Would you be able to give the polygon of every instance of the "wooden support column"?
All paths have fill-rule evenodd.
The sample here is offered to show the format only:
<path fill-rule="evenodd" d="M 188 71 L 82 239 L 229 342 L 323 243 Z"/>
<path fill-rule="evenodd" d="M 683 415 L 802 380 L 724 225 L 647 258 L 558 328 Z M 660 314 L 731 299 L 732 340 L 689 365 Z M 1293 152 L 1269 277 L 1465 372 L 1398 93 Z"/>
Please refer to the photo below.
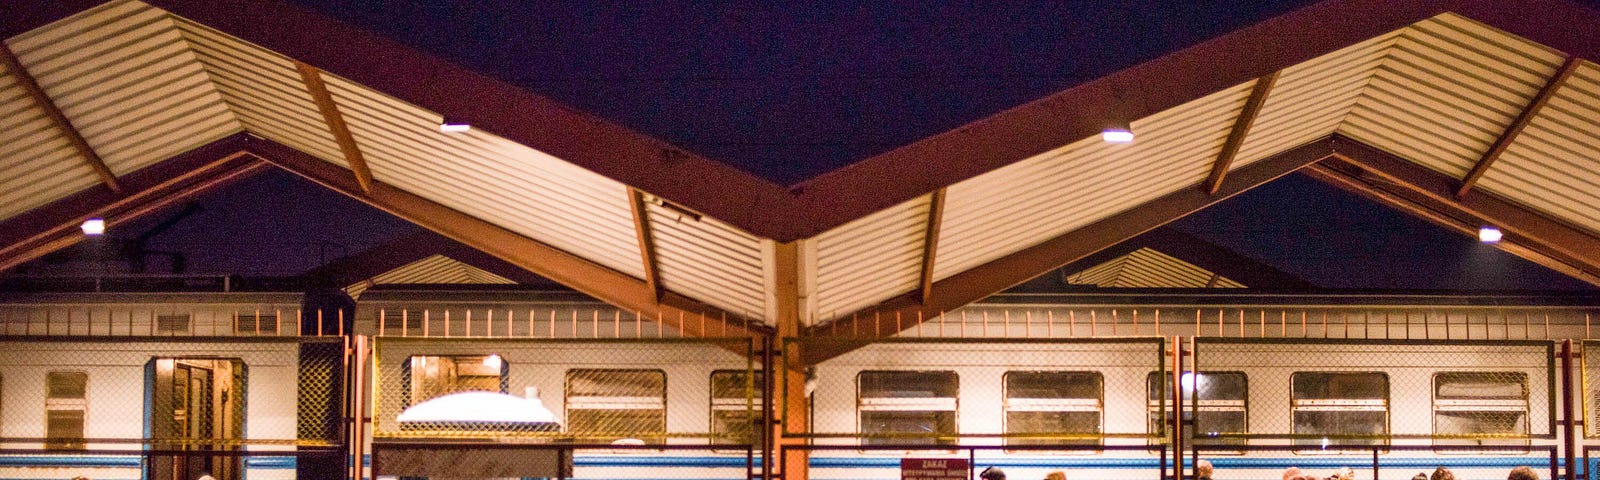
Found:
<path fill-rule="evenodd" d="M 1582 62 L 1577 56 L 1568 58 L 1565 64 L 1552 76 L 1512 123 L 1504 131 L 1462 180 L 1455 193 L 1456 198 L 1464 197 L 1489 168 L 1509 147 L 1531 121 L 1570 77 Z"/>
<path fill-rule="evenodd" d="M 373 181 L 371 172 L 362 154 L 330 93 L 317 68 L 301 62 L 295 62 L 296 67 L 331 132 L 356 179 L 362 193 L 370 194 Z"/>
<path fill-rule="evenodd" d="M 801 350 L 803 346 L 798 342 L 801 332 L 801 321 L 799 297 L 800 251 L 799 241 L 776 244 L 774 254 L 775 260 L 774 273 L 777 280 L 775 286 L 777 302 L 777 343 L 783 352 L 782 371 L 777 387 L 781 392 L 781 407 L 776 413 L 779 417 L 774 429 L 775 445 L 802 445 L 806 443 L 804 435 L 810 432 L 810 400 L 805 391 L 808 365 L 804 362 Z M 809 451 L 787 451 L 779 460 L 780 473 L 785 480 L 803 480 L 808 478 Z"/>
<path fill-rule="evenodd" d="M 4 42 L 0 42 L 0 62 L 4 63 L 5 70 L 11 72 L 18 80 L 18 84 L 28 91 L 36 106 L 45 112 L 50 118 L 55 126 L 66 136 L 70 143 L 112 192 L 123 193 L 123 187 L 103 159 L 96 153 L 77 129 L 25 68 L 15 54 Z"/>
<path fill-rule="evenodd" d="M 1225 177 L 1256 118 L 1276 81 L 1279 72 L 1274 72 L 1257 79 L 1248 98 L 1231 131 L 1203 187 L 1206 193 L 1213 195 L 1217 194 Z"/>
<path fill-rule="evenodd" d="M 920 290 L 919 301 L 924 304 L 929 302 L 932 290 L 938 236 L 941 228 L 945 197 L 947 189 L 941 188 L 931 193 L 930 206 L 925 235 L 923 253 L 923 261 L 920 276 Z"/>
<path fill-rule="evenodd" d="M 659 281 L 658 266 L 654 244 L 648 220 L 647 209 L 645 204 L 644 193 L 629 186 L 627 190 L 639 247 L 643 264 L 645 280 L 648 287 L 654 294 L 657 300 L 660 300 L 663 290 Z"/>

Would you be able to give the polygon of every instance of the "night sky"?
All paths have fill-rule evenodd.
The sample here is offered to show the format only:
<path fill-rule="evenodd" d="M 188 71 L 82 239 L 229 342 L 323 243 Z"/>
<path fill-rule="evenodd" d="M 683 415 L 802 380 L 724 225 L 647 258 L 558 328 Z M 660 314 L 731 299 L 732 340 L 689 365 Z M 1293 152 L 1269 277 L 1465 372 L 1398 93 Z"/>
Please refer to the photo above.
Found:
<path fill-rule="evenodd" d="M 813 2 L 776 4 L 678 0 L 599 2 L 529 2 L 416 0 L 292 1 L 779 183 L 791 184 L 1310 3 L 1306 0 L 1173 2 L 1159 0 L 1024 2 Z M 1453 233 L 1300 176 L 1290 176 L 1180 221 L 1174 227 L 1325 287 L 1476 289 L 1572 289 L 1589 287 Z M 417 227 L 279 171 L 206 195 L 201 210 L 151 240 L 152 248 L 185 250 L 193 272 L 288 275 L 415 231 Z M 112 236 L 132 237 L 171 214 L 167 212 L 116 229 Z M 1600 9 L 1600 0 L 1583 1 Z"/>

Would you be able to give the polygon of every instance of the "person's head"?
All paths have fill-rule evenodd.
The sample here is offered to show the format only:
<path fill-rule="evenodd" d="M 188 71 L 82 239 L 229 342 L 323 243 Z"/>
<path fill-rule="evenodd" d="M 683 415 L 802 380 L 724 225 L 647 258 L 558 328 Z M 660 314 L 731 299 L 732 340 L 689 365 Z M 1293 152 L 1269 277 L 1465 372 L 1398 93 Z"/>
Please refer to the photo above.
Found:
<path fill-rule="evenodd" d="M 1196 478 L 1204 478 L 1208 479 L 1213 476 L 1214 470 L 1212 463 L 1207 460 L 1201 459 L 1196 462 L 1194 468 L 1194 474 Z"/>
<path fill-rule="evenodd" d="M 1525 466 L 1520 466 L 1511 470 L 1508 475 L 1508 480 L 1539 480 L 1537 473 L 1529 467 Z"/>
<path fill-rule="evenodd" d="M 1412 480 L 1429 480 L 1429 475 L 1424 472 L 1420 472 L 1413 477 L 1412 476 Z"/>
<path fill-rule="evenodd" d="M 1431 475 L 1428 480 L 1455 480 L 1455 477 L 1452 471 L 1445 467 L 1439 466 Z"/>
<path fill-rule="evenodd" d="M 979 475 L 979 477 L 985 480 L 1006 480 L 1006 475 L 1000 468 L 991 466 L 983 470 Z"/>
<path fill-rule="evenodd" d="M 1058 470 L 1050 472 L 1046 475 L 1045 480 L 1068 480 L 1064 472 Z"/>
<path fill-rule="evenodd" d="M 1295 480 L 1299 478 L 1302 474 L 1301 470 L 1297 467 L 1291 466 L 1284 471 L 1282 475 L 1282 480 Z"/>

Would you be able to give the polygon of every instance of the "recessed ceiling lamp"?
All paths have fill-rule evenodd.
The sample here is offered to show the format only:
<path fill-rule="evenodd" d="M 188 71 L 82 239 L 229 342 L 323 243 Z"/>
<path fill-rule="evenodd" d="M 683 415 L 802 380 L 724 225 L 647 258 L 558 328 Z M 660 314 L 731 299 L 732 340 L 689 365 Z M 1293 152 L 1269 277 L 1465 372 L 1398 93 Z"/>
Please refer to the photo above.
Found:
<path fill-rule="evenodd" d="M 96 217 L 84 221 L 81 225 L 81 229 L 85 235 L 94 236 L 98 236 L 104 234 L 105 230 L 105 224 L 103 218 Z"/>
<path fill-rule="evenodd" d="M 1102 131 L 1102 140 L 1108 143 L 1132 143 L 1134 140 L 1134 135 L 1131 130 L 1131 126 L 1125 123 L 1109 126 Z"/>
<path fill-rule="evenodd" d="M 1483 243 L 1497 243 L 1503 238 L 1503 233 L 1498 228 L 1491 226 L 1482 226 L 1478 231 L 1478 239 Z"/>
<path fill-rule="evenodd" d="M 453 122 L 446 120 L 439 125 L 440 132 L 447 133 L 456 133 L 471 131 L 471 125 L 463 122 Z"/>

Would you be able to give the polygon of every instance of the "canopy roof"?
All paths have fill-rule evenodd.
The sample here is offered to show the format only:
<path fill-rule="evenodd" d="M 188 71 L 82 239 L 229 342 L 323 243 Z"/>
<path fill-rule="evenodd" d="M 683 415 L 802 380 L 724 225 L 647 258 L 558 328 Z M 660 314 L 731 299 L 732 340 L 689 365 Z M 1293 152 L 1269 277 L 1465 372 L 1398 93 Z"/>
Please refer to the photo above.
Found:
<path fill-rule="evenodd" d="M 919 317 L 962 306 L 1295 170 L 1465 232 L 1490 223 L 1507 232 L 1502 248 L 1577 278 L 1600 285 L 1600 64 L 1600 12 L 1557 0 L 1425 1 L 1329 0 L 1205 42 L 791 186 L 782 186 L 298 7 L 266 0 L 109 2 L 61 17 L 55 2 L 23 2 L 7 27 L 0 105 L 0 270 L 73 242 L 78 221 L 100 215 L 114 224 L 272 165 L 292 171 L 506 261 L 620 306 L 687 327 L 689 316 L 757 321 L 784 332 L 825 323 Z M 1101 128 L 1125 121 L 1139 137 L 1132 145 L 1100 141 Z M 443 133 L 437 128 L 446 119 L 472 123 L 470 133 Z"/>

